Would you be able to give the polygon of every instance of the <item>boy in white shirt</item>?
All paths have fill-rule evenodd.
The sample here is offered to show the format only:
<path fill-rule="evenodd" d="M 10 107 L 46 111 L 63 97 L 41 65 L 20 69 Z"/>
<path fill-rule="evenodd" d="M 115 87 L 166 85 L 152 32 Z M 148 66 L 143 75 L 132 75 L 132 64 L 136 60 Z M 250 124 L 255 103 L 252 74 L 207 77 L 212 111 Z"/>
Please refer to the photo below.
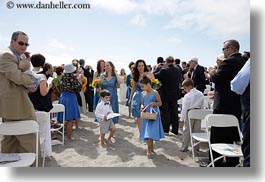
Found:
<path fill-rule="evenodd" d="M 107 119 L 108 114 L 113 113 L 113 112 L 110 101 L 110 92 L 107 90 L 102 90 L 100 94 L 101 98 L 101 100 L 99 104 L 98 104 L 96 108 L 95 113 L 96 118 L 100 121 L 100 138 L 101 136 L 100 142 L 102 147 L 104 148 L 108 147 L 107 146 L 105 142 L 105 135 L 109 130 L 110 132 L 110 134 L 108 140 L 110 145 L 111 143 L 112 145 L 112 140 L 111 140 L 115 132 L 115 126 L 111 119 Z"/>
<path fill-rule="evenodd" d="M 185 79 L 182 84 L 183 88 L 187 93 L 184 97 L 183 100 L 182 105 L 181 116 L 180 121 L 184 121 L 183 130 L 183 134 L 182 145 L 179 151 L 186 152 L 188 151 L 188 146 L 190 142 L 189 124 L 187 116 L 189 110 L 197 108 L 198 109 L 202 109 L 204 106 L 204 95 L 194 87 L 194 83 L 192 79 L 188 78 L 189 79 Z M 201 128 L 201 126 L 200 122 L 195 122 L 191 120 L 191 127 L 194 132 L 200 132 Z"/>

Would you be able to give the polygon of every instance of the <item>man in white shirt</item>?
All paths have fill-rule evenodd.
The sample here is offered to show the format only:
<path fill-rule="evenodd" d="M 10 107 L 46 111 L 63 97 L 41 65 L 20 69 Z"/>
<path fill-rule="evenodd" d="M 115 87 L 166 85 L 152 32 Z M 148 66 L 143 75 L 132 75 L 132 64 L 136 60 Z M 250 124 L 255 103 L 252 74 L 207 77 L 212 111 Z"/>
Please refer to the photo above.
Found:
<path fill-rule="evenodd" d="M 187 116 L 189 110 L 192 109 L 199 108 L 197 109 L 202 109 L 204 106 L 204 95 L 194 87 L 194 83 L 192 79 L 188 78 L 183 81 L 182 85 L 184 89 L 187 93 L 183 98 L 181 116 L 180 121 L 184 121 L 183 130 L 183 136 L 182 145 L 179 151 L 186 152 L 188 151 L 188 146 L 190 141 L 189 124 Z M 194 131 L 195 132 L 200 132 L 201 127 L 200 122 L 194 122 L 192 119 L 191 122 L 191 127 Z"/>
<path fill-rule="evenodd" d="M 100 94 L 101 98 L 101 100 L 99 104 L 97 106 L 95 112 L 96 119 L 100 121 L 100 132 L 101 140 L 100 140 L 102 148 L 106 148 L 107 146 L 105 142 L 105 135 L 109 130 L 110 132 L 110 134 L 108 140 L 110 145 L 111 143 L 112 145 L 112 140 L 111 140 L 115 132 L 115 126 L 111 119 L 107 119 L 108 114 L 113 113 L 113 112 L 110 101 L 110 92 L 107 90 L 102 90 Z"/>

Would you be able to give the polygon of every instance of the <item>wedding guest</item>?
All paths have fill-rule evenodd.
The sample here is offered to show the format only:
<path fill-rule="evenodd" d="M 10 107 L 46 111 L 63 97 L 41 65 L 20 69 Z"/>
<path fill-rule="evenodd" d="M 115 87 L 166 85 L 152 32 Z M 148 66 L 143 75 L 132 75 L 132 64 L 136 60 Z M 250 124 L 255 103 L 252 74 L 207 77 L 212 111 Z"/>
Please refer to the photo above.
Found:
<path fill-rule="evenodd" d="M 103 89 L 105 89 L 109 91 L 111 95 L 110 96 L 110 101 L 112 105 L 112 108 L 115 113 L 119 113 L 119 107 L 117 91 L 116 85 L 122 82 L 122 80 L 115 71 L 115 67 L 111 61 L 109 61 L 105 63 L 105 74 L 102 75 L 103 85 Z M 116 117 L 112 119 L 114 123 L 114 124 L 118 123 L 119 117 Z"/>
<path fill-rule="evenodd" d="M 64 67 L 64 75 L 62 76 L 61 83 L 61 90 L 62 92 L 59 100 L 59 104 L 63 104 L 65 107 L 65 119 L 67 123 L 66 122 L 67 139 L 68 141 L 72 140 L 72 134 L 73 120 L 79 120 L 80 118 L 80 112 L 75 92 L 80 92 L 82 86 L 81 85 L 74 73 L 76 71 L 76 67 L 71 64 L 66 64 Z M 61 112 L 60 114 L 59 112 L 57 119 L 60 122 L 62 122 L 63 117 Z"/>
<path fill-rule="evenodd" d="M 140 133 L 141 129 L 141 119 L 140 114 L 141 100 L 141 96 L 142 88 L 141 90 L 140 80 L 145 76 L 153 77 L 151 73 L 149 73 L 145 61 L 140 59 L 136 61 L 134 69 L 132 73 L 133 77 L 133 83 L 130 98 L 128 104 L 131 105 L 132 111 L 132 115 L 135 119 L 137 123 L 139 131 Z"/>
<path fill-rule="evenodd" d="M 120 93 L 119 97 L 120 101 L 124 101 L 126 98 L 126 83 L 125 85 L 126 81 L 126 74 L 125 69 L 122 68 L 119 75 L 122 79 L 122 82 L 120 84 Z"/>
<path fill-rule="evenodd" d="M 97 70 L 94 74 L 93 79 L 93 81 L 100 77 L 101 77 L 101 76 L 105 71 L 105 61 L 101 59 L 97 62 Z M 100 94 L 101 88 L 95 88 L 94 91 L 93 107 L 93 109 L 94 111 L 98 103 L 100 96 Z"/>
<path fill-rule="evenodd" d="M 108 140 L 109 144 L 112 144 L 112 139 L 115 133 L 115 126 L 113 122 L 109 119 L 107 119 L 107 116 L 112 113 L 113 113 L 112 106 L 110 100 L 111 93 L 107 90 L 102 90 L 100 94 L 101 96 L 101 100 L 97 106 L 95 111 L 95 115 L 98 119 L 99 117 L 100 125 L 100 143 L 103 148 L 106 148 L 107 146 L 105 142 L 105 134 L 109 132 L 110 130 L 110 136 L 109 134 Z"/>
<path fill-rule="evenodd" d="M 178 132 L 179 124 L 177 112 L 178 112 L 177 105 L 178 96 L 180 85 L 179 81 L 181 76 L 181 72 L 173 65 L 174 63 L 174 58 L 170 56 L 166 59 L 166 68 L 162 69 L 157 73 L 156 72 L 155 76 L 161 83 L 162 84 L 161 91 L 160 95 L 162 100 L 163 105 L 161 107 L 161 115 L 164 132 L 169 135 L 170 127 L 171 125 L 172 127 L 171 132 L 176 135 L 178 135 Z"/>
<path fill-rule="evenodd" d="M 130 70 L 130 74 L 127 75 L 126 80 L 127 91 L 126 92 L 126 97 L 127 101 L 126 102 L 126 106 L 128 106 L 128 117 L 131 118 L 131 105 L 128 104 L 130 97 L 132 86 L 132 80 L 133 82 L 132 77 L 132 75 L 134 67 L 134 62 L 130 62 L 129 66 L 128 66 Z"/>
<path fill-rule="evenodd" d="M 15 31 L 12 35 L 9 47 L 4 50 L 0 53 L 0 116 L 4 122 L 9 122 L 16 121 L 23 122 L 23 120 L 36 120 L 34 108 L 28 96 L 27 92 L 35 92 L 37 88 L 33 88 L 35 87 L 25 89 L 24 85 L 30 85 L 35 82 L 35 78 L 26 74 L 22 72 L 18 68 L 19 61 L 21 60 L 21 55 L 25 53 L 26 50 L 29 45 L 28 41 L 29 39 L 26 33 L 19 31 Z M 36 153 L 36 134 L 25 134 L 27 135 L 8 136 L 4 136 L 1 142 L 1 153 Z M 39 154 L 40 157 L 40 151 Z"/>
<path fill-rule="evenodd" d="M 143 79 L 140 80 L 140 84 L 143 91 L 141 94 L 142 100 L 141 98 L 142 109 L 146 107 L 147 107 L 145 112 L 150 112 L 151 108 L 155 110 L 157 114 L 157 116 L 156 120 L 142 119 L 142 124 L 140 134 L 140 140 L 142 141 L 146 141 L 147 143 L 147 155 L 149 159 L 151 159 L 155 153 L 154 150 L 154 146 L 153 141 L 158 141 L 162 138 L 164 138 L 164 134 L 163 127 L 161 121 L 159 106 L 163 105 L 162 104 L 160 96 L 158 92 L 151 87 L 151 81 L 148 77 L 144 76 Z"/>
<path fill-rule="evenodd" d="M 51 126 L 50 123 L 50 116 L 49 112 L 53 107 L 51 100 L 52 87 L 53 83 L 48 83 L 47 81 L 49 77 L 52 77 L 53 69 L 52 65 L 48 63 L 43 64 L 43 70 L 37 74 L 40 75 L 40 84 L 37 89 L 35 93 L 29 93 L 29 97 L 36 111 L 43 111 L 47 113 L 45 119 L 43 118 L 45 122 L 39 122 L 40 128 L 44 128 L 44 130 L 40 130 L 40 135 L 46 136 L 45 137 L 45 143 L 41 146 L 41 150 L 44 151 L 45 149 L 45 153 L 48 157 L 52 156 L 51 138 L 50 131 Z M 42 156 L 45 157 L 47 156 Z"/>

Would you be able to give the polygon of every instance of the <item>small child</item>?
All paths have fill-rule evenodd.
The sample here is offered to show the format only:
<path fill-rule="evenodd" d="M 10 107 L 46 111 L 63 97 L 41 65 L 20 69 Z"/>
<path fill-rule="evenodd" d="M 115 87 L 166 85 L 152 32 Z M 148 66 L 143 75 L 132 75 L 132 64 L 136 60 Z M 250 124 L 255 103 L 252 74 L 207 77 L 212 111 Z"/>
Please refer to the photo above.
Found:
<path fill-rule="evenodd" d="M 188 146 L 190 142 L 189 124 L 187 116 L 189 110 L 197 108 L 198 109 L 202 109 L 204 106 L 204 95 L 194 87 L 194 83 L 192 79 L 188 78 L 189 79 L 185 79 L 182 84 L 183 88 L 187 93 L 184 97 L 183 100 L 182 105 L 181 116 L 180 121 L 184 121 L 183 130 L 183 134 L 182 145 L 179 151 L 183 152 L 187 152 L 188 150 Z M 191 127 L 194 131 L 195 132 L 200 132 L 201 128 L 200 122 L 191 122 Z"/>
<path fill-rule="evenodd" d="M 147 147 L 148 145 L 147 154 L 147 155 L 150 160 L 155 153 L 154 151 L 153 140 L 158 141 L 162 138 L 164 138 L 164 132 L 161 120 L 160 112 L 159 108 L 162 104 L 160 96 L 157 91 L 152 89 L 151 85 L 151 81 L 148 77 L 144 76 L 142 80 L 140 80 L 141 89 L 143 90 L 141 94 L 142 108 L 142 109 L 147 106 L 146 111 L 146 112 L 150 112 L 151 107 L 152 108 L 156 111 L 157 115 L 157 119 L 156 120 L 142 119 L 142 126 L 140 132 L 140 140 L 143 141 L 147 141 Z"/>
<path fill-rule="evenodd" d="M 95 115 L 98 121 L 99 119 L 100 123 L 100 142 L 102 147 L 104 148 L 108 147 L 107 146 L 105 142 L 105 135 L 109 130 L 110 132 L 110 134 L 108 140 L 109 144 L 112 144 L 112 140 L 111 140 L 114 135 L 115 131 L 115 126 L 111 119 L 107 119 L 108 114 L 113 113 L 113 112 L 112 108 L 110 104 L 110 92 L 107 90 L 103 90 L 100 92 L 101 100 L 99 104 L 98 102 L 98 104 L 95 111 Z"/>
<path fill-rule="evenodd" d="M 27 88 L 31 87 L 35 87 L 39 85 L 40 81 L 40 79 L 41 79 L 39 75 L 30 70 L 30 66 L 31 68 L 29 57 L 25 57 L 27 56 L 23 54 L 21 56 L 21 60 L 19 62 L 19 66 L 18 64 L 19 70 L 20 70 L 26 74 L 29 75 L 33 76 L 36 80 L 35 81 L 32 85 L 23 85 Z"/>

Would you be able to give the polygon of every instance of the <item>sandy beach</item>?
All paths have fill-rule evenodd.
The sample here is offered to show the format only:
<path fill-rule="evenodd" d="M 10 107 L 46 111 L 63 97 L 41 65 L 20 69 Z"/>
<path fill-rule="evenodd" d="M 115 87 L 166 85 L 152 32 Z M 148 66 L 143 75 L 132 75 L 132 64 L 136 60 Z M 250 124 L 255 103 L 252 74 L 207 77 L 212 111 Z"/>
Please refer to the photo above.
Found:
<path fill-rule="evenodd" d="M 181 144 L 181 132 L 178 136 L 171 134 L 160 141 L 154 144 L 156 153 L 152 159 L 148 159 L 146 155 L 146 144 L 140 142 L 138 138 L 139 133 L 135 121 L 128 117 L 128 109 L 122 102 L 120 105 L 120 112 L 121 116 L 119 122 L 116 126 L 116 132 L 115 143 L 106 148 L 102 148 L 99 144 L 99 129 L 98 125 L 94 120 L 94 113 L 90 113 L 82 114 L 80 125 L 80 128 L 73 131 L 74 140 L 70 142 L 66 141 L 64 146 L 60 145 L 55 145 L 52 147 L 53 151 L 53 155 L 51 159 L 47 159 L 46 162 L 45 167 L 167 167 L 165 166 L 174 167 L 198 167 L 198 164 L 192 161 L 191 152 L 182 153 L 177 150 Z"/>

